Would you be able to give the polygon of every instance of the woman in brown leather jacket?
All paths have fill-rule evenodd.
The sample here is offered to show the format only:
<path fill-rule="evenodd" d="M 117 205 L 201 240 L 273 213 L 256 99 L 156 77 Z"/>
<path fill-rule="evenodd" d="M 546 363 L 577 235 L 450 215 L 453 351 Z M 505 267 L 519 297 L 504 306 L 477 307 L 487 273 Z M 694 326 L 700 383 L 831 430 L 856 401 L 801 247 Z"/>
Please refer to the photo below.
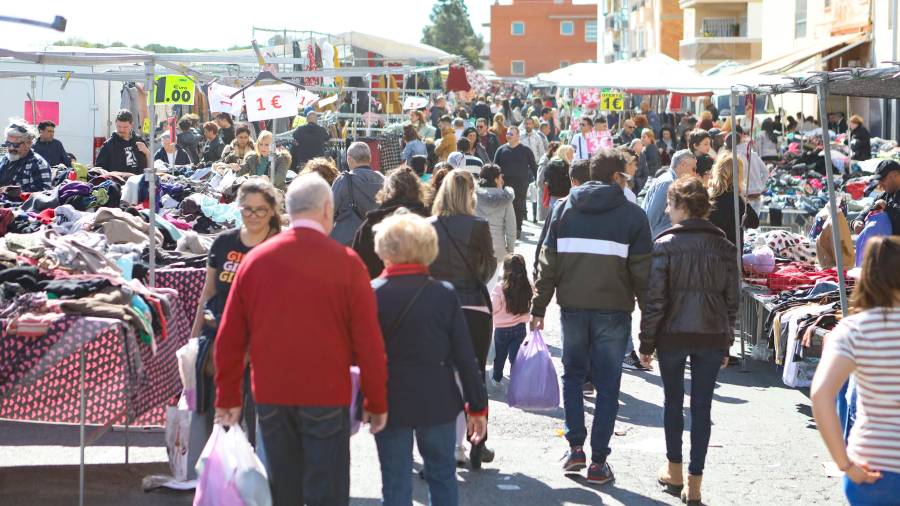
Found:
<path fill-rule="evenodd" d="M 700 487 L 711 426 L 711 403 L 719 369 L 728 366 L 728 352 L 733 340 L 733 330 L 738 308 L 738 278 L 735 247 L 720 229 L 707 220 L 711 206 L 707 190 L 699 178 L 693 177 L 673 182 L 668 191 L 668 210 L 673 226 L 659 235 L 654 244 L 650 279 L 641 323 L 640 350 L 642 364 L 649 365 L 653 351 L 657 352 L 660 372 L 664 388 L 664 427 L 666 439 L 668 465 L 661 470 L 658 481 L 671 492 L 680 493 L 689 504 L 700 504 Z M 691 444 L 688 482 L 685 490 L 682 472 L 682 451 L 684 380 L 685 365 L 689 357 L 691 365 Z"/>

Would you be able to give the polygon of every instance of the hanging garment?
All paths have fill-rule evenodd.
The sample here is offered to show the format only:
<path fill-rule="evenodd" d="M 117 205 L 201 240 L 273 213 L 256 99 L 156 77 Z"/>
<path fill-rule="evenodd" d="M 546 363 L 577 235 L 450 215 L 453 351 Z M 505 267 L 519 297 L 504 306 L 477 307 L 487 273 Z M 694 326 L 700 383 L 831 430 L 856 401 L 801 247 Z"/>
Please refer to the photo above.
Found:
<path fill-rule="evenodd" d="M 471 91 L 471 86 L 466 75 L 465 67 L 457 65 L 451 65 L 449 68 L 448 75 L 445 87 L 447 91 Z"/>

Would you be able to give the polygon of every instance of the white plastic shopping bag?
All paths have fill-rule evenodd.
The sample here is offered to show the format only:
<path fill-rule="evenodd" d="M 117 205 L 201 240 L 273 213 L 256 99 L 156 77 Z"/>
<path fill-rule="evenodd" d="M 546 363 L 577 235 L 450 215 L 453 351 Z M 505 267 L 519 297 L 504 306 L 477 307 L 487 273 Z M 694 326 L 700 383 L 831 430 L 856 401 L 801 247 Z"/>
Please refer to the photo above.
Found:
<path fill-rule="evenodd" d="M 216 424 L 196 467 L 199 479 L 193 504 L 197 506 L 271 506 L 272 502 L 266 470 L 238 425 L 230 426 L 227 430 L 222 425 Z"/>
<path fill-rule="evenodd" d="M 190 338 L 187 343 L 176 351 L 176 356 L 178 361 L 179 371 L 183 386 L 183 397 L 187 400 L 187 409 L 196 409 L 196 364 L 199 348 L 199 338 Z"/>
<path fill-rule="evenodd" d="M 171 472 L 176 481 L 183 482 L 188 480 L 188 456 L 192 411 L 188 407 L 184 396 L 182 396 L 177 406 L 168 406 L 166 415 L 165 439 Z"/>

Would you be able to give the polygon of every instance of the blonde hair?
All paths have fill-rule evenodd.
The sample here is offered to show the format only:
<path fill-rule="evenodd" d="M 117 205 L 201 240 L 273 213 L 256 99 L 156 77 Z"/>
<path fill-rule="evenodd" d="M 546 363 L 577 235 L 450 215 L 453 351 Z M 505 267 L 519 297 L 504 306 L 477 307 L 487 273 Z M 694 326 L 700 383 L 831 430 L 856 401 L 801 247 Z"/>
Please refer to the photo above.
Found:
<path fill-rule="evenodd" d="M 433 226 L 424 218 L 418 215 L 408 212 L 405 208 L 400 208 L 393 214 L 373 227 L 375 233 L 374 240 L 374 248 L 376 253 L 383 261 L 395 264 L 421 264 L 430 265 L 438 255 L 438 241 L 437 234 Z"/>
<path fill-rule="evenodd" d="M 575 150 L 571 145 L 561 145 L 556 151 L 555 156 L 564 160 L 571 163 L 572 160 L 574 160 Z"/>
<path fill-rule="evenodd" d="M 848 121 L 854 123 L 855 123 L 860 126 L 864 125 L 864 118 L 859 115 L 852 115 L 849 119 Z"/>
<path fill-rule="evenodd" d="M 700 117 L 701 120 L 712 120 L 713 118 L 712 112 L 707 110 L 705 110 L 701 112 Z"/>
<path fill-rule="evenodd" d="M 711 199 L 715 199 L 724 194 L 733 190 L 733 155 L 730 153 L 724 153 L 718 157 L 713 167 L 710 178 L 708 191 Z M 738 181 L 739 187 L 743 187 L 743 160 L 738 156 Z"/>
<path fill-rule="evenodd" d="M 475 215 L 475 186 L 472 174 L 463 170 L 452 170 L 445 177 L 435 197 L 432 210 L 432 215 L 436 216 Z"/>
<path fill-rule="evenodd" d="M 263 140 L 267 138 L 274 141 L 274 137 L 271 131 L 266 130 L 262 130 L 258 135 L 255 147 L 255 151 L 259 156 L 259 145 Z M 270 143 L 270 152 L 274 152 L 275 146 Z"/>

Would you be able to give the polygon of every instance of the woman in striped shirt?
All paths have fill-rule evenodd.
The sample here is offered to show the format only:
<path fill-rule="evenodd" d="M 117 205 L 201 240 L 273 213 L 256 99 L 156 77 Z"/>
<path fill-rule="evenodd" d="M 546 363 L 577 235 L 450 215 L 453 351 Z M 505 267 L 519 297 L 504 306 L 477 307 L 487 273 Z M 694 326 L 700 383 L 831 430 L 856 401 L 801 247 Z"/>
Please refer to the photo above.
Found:
<path fill-rule="evenodd" d="M 872 239 L 866 248 L 861 277 L 854 291 L 852 302 L 853 315 L 845 318 L 827 338 L 824 351 L 813 382 L 811 395 L 814 415 L 819 430 L 834 461 L 844 473 L 844 491 L 851 505 L 880 505 L 897 504 L 900 493 L 900 236 L 887 236 Z M 858 402 L 856 419 L 845 448 L 835 401 L 838 392 L 851 373 L 855 374 Z"/>

